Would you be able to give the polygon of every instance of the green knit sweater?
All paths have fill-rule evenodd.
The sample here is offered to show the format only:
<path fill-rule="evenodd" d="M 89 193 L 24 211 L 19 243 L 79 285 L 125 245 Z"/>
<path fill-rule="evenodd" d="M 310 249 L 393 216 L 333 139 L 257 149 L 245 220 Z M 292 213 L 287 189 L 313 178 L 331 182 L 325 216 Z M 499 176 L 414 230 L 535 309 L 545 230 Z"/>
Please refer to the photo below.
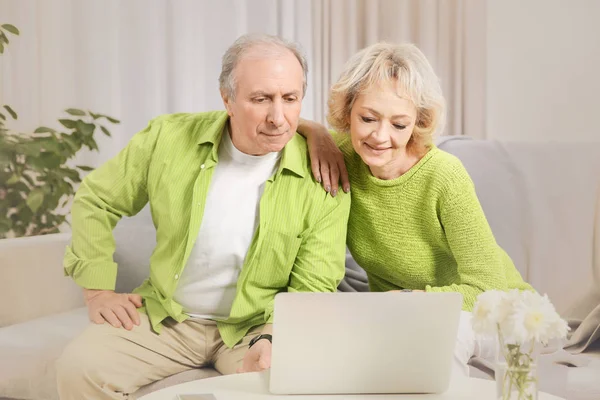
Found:
<path fill-rule="evenodd" d="M 473 182 L 459 159 L 452 155 L 434 147 L 414 166 L 400 177 L 392 180 L 380 180 L 372 175 L 368 167 L 354 151 L 348 135 L 334 134 L 336 142 L 344 154 L 351 184 L 351 207 L 347 241 L 350 252 L 356 261 L 368 274 L 371 291 L 385 291 L 405 288 L 424 290 L 428 292 L 460 292 L 463 296 L 463 310 L 471 311 L 479 293 L 492 289 L 532 289 L 522 278 L 509 256 L 496 242 L 477 197 Z"/>

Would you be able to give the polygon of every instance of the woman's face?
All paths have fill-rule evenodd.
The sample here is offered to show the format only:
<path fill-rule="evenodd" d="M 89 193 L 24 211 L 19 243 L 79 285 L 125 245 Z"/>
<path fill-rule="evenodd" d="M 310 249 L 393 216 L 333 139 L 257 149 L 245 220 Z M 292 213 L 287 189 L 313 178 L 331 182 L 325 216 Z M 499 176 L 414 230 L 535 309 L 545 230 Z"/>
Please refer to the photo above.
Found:
<path fill-rule="evenodd" d="M 350 129 L 352 143 L 355 150 L 376 176 L 375 170 L 384 170 L 393 169 L 395 165 L 402 164 L 402 159 L 407 157 L 406 147 L 413 131 L 417 115 L 417 108 L 404 92 L 391 83 L 375 86 L 362 91 L 356 99 L 351 110 L 350 119 Z"/>

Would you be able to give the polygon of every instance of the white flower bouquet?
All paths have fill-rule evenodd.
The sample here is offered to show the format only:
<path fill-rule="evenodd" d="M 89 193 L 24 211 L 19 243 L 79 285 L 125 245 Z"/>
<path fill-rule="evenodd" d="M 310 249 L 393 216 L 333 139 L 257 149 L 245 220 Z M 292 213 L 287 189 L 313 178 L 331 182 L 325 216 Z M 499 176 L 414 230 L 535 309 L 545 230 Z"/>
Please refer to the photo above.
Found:
<path fill-rule="evenodd" d="M 496 290 L 487 291 L 479 295 L 473 310 L 472 323 L 473 329 L 478 336 L 493 336 L 498 339 L 499 347 L 498 362 L 496 370 L 496 378 L 498 393 L 501 399 L 533 400 L 537 398 L 537 382 L 536 361 L 534 353 L 536 344 L 546 345 L 551 339 L 560 339 L 566 337 L 569 328 L 566 322 L 559 315 L 546 295 L 541 295 L 532 291 L 520 291 L 515 289 L 507 292 Z"/>

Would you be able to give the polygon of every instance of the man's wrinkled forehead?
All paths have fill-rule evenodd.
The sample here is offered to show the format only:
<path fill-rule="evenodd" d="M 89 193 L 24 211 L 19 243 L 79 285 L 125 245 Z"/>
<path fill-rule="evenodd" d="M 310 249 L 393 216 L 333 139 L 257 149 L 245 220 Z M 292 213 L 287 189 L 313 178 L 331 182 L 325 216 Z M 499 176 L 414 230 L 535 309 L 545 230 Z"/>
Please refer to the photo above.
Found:
<path fill-rule="evenodd" d="M 259 67 L 259 65 L 271 67 L 272 65 L 277 72 L 275 65 L 281 66 L 281 60 L 285 61 L 288 65 L 283 72 L 293 82 L 293 73 L 298 72 L 298 81 L 292 84 L 298 88 L 285 88 L 290 91 L 294 90 L 299 92 L 301 97 L 304 81 L 302 66 L 293 52 L 288 49 L 273 45 L 269 46 L 263 46 L 257 45 L 252 48 L 247 50 L 240 58 L 233 72 L 236 91 L 243 78 L 245 86 L 249 86 L 256 87 L 251 90 L 261 90 L 261 85 L 266 80 L 260 78 L 277 78 L 268 74 L 273 72 Z"/>

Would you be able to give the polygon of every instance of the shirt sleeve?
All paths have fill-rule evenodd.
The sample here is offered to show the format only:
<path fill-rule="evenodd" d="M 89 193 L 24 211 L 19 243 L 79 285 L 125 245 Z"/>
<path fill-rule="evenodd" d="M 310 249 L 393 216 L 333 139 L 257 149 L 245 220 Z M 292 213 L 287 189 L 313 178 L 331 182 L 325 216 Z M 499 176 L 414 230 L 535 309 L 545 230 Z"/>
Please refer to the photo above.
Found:
<path fill-rule="evenodd" d="M 440 202 L 440 218 L 451 252 L 457 263 L 458 281 L 448 286 L 437 287 L 427 286 L 425 291 L 432 292 L 460 292 L 463 296 L 463 310 L 471 311 L 477 297 L 481 292 L 492 289 L 507 290 L 507 285 L 503 253 L 496 241 L 477 197 L 474 185 L 466 170 L 460 163 L 455 169 L 452 180 L 442 195 Z"/>
<path fill-rule="evenodd" d="M 113 259 L 115 248 L 115 240 L 112 232 L 118 221 L 124 216 L 132 216 L 139 212 L 148 201 L 147 186 L 148 170 L 160 128 L 160 123 L 154 120 L 142 131 L 136 134 L 122 151 L 118 155 L 90 173 L 82 182 L 75 196 L 71 211 L 72 238 L 70 246 L 67 246 L 63 263 L 65 275 L 72 277 L 77 284 L 87 289 L 114 290 L 117 276 L 117 266 Z"/>
<path fill-rule="evenodd" d="M 310 231 L 305 234 L 303 238 L 291 271 L 287 292 L 335 292 L 345 273 L 346 237 L 348 220 L 350 209 L 350 194 L 340 193 L 337 198 L 328 198 L 327 201 L 337 203 L 333 209 L 327 206 L 328 212 L 317 221 Z M 266 323 L 273 323 L 273 301 L 271 301 L 265 311 Z"/>

